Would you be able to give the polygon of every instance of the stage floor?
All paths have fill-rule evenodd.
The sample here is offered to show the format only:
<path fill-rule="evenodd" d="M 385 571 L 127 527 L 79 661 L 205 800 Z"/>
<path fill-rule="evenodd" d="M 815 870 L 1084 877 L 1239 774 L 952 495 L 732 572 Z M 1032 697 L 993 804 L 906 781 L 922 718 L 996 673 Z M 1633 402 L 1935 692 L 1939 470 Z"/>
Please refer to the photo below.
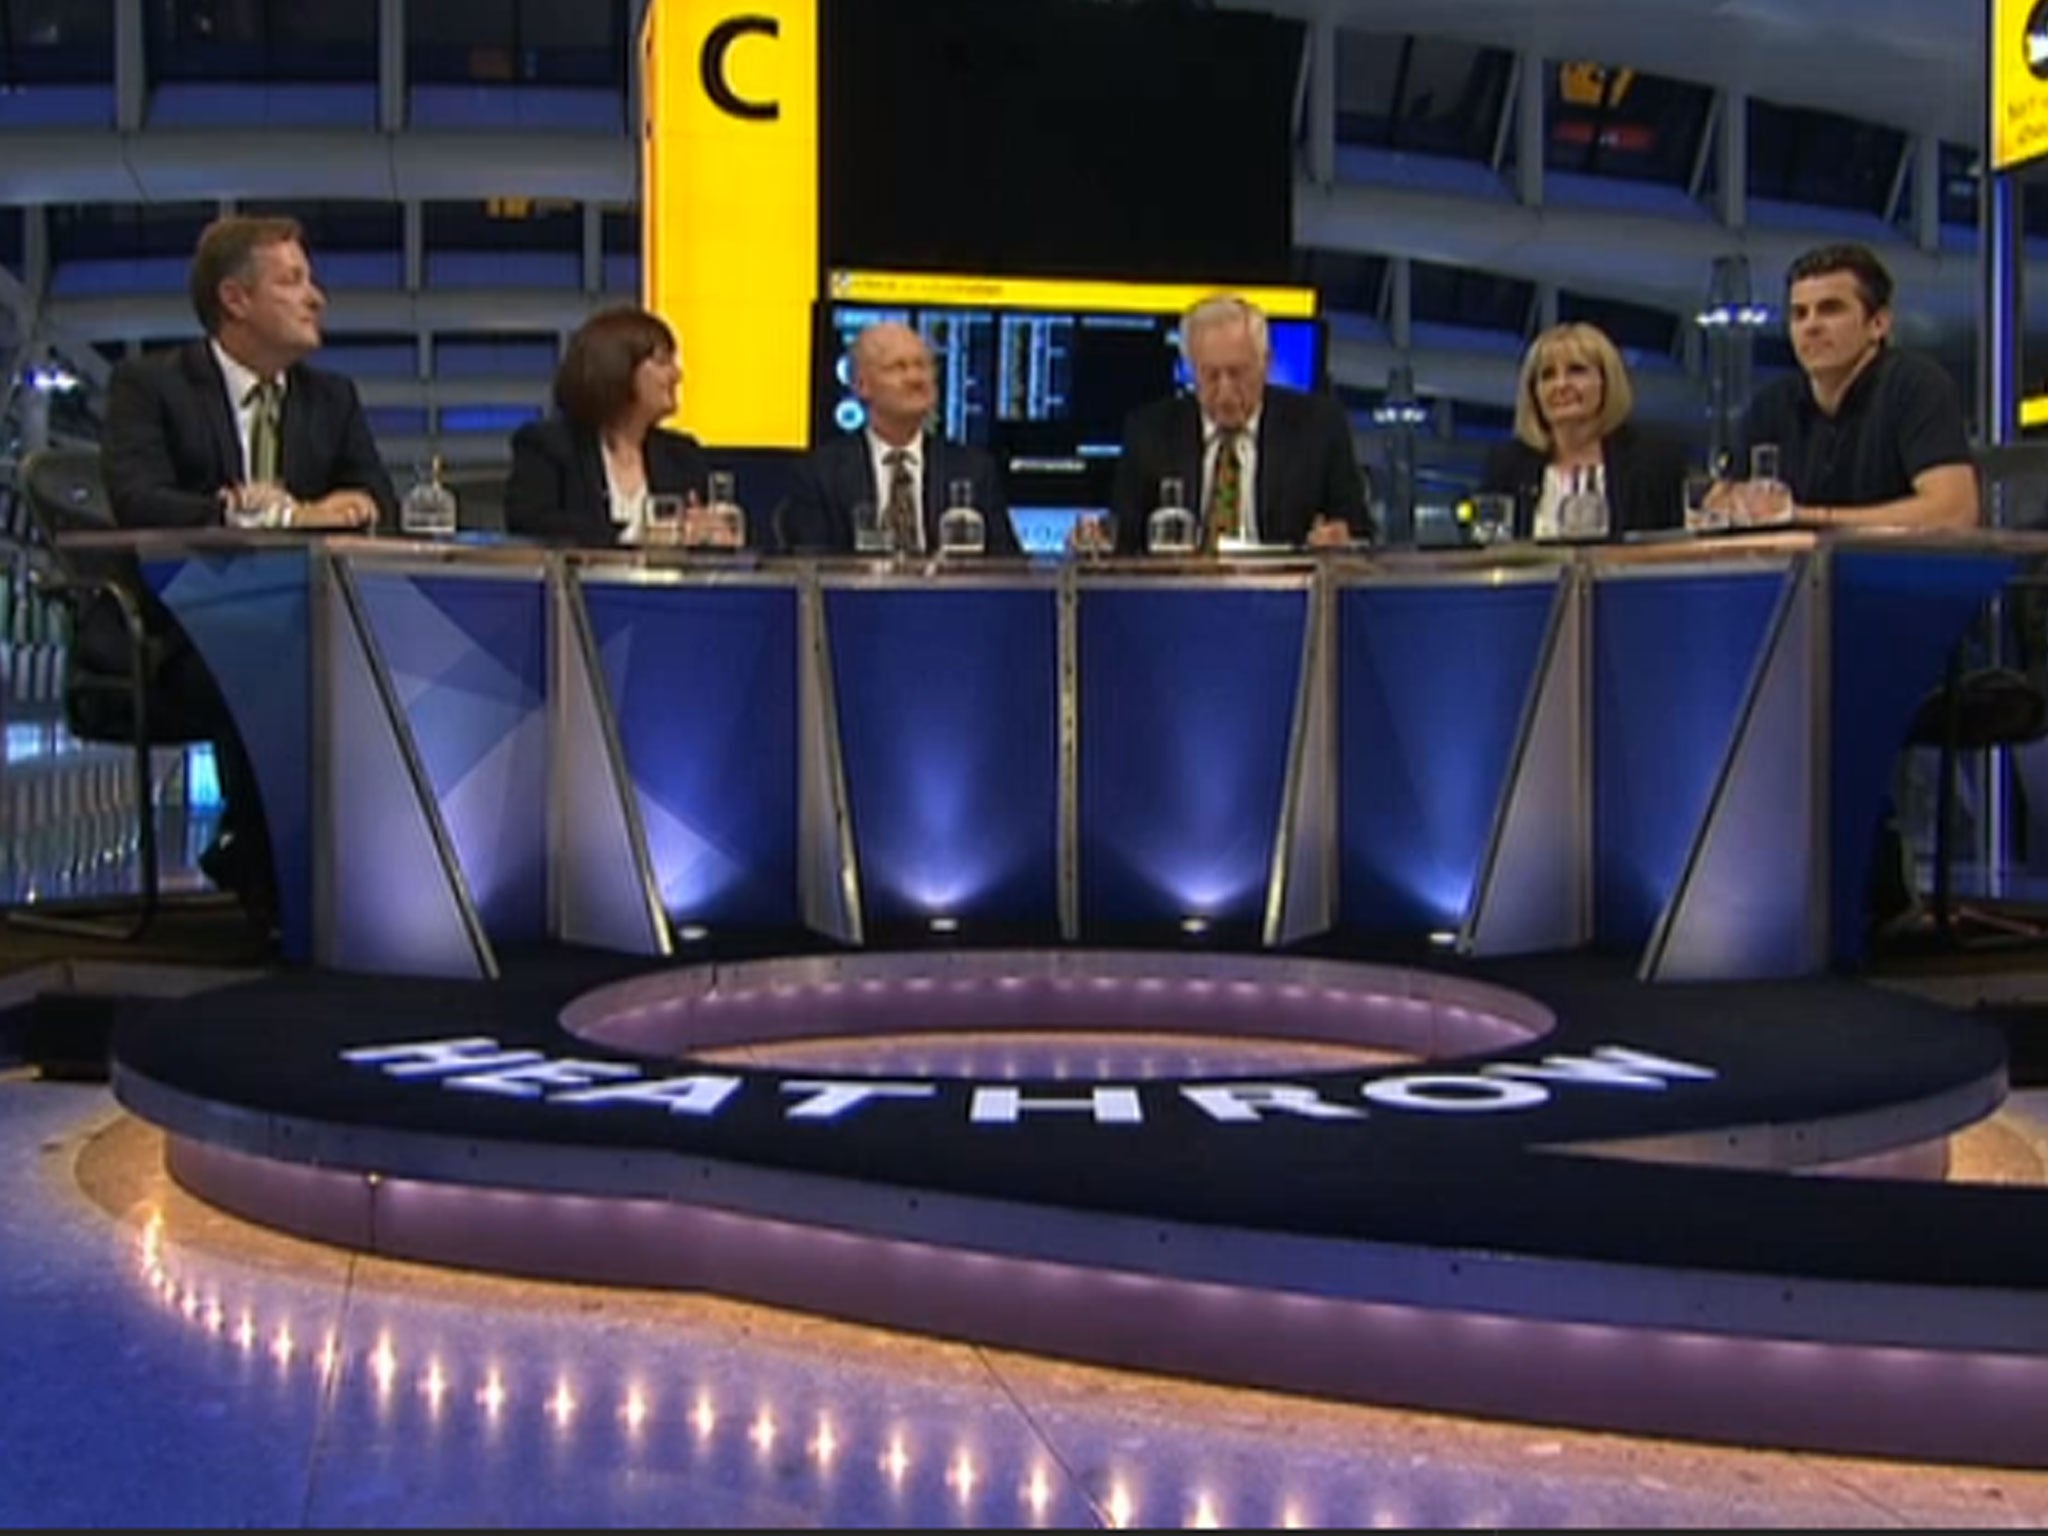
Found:
<path fill-rule="evenodd" d="M 221 1215 L 181 1194 L 162 1173 L 160 1136 L 118 1110 L 104 1088 L 37 1082 L 20 1072 L 0 1079 L 0 1190 L 0 1409 L 0 1524 L 92 1525 L 1249 1526 L 2011 1526 L 2048 1524 L 2048 1475 L 1725 1449 L 1398 1412 L 1183 1382 L 932 1341 L 692 1295 L 554 1285 L 459 1274 L 308 1245 Z M 2038 1181 L 2048 1140 L 2048 1094 L 2031 1091 L 1962 1140 L 1957 1173 Z"/>

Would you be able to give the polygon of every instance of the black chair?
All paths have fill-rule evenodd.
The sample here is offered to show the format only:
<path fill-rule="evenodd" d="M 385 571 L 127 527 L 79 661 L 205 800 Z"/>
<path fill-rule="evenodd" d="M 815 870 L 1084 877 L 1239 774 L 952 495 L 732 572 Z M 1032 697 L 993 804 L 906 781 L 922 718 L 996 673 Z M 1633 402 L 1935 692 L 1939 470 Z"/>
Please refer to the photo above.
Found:
<path fill-rule="evenodd" d="M 93 562 L 61 547 L 61 535 L 116 527 L 102 483 L 98 450 L 89 448 L 46 448 L 32 452 L 20 466 L 19 490 L 40 544 L 29 573 L 34 592 L 68 610 L 75 641 L 79 616 L 94 602 L 112 603 L 127 631 L 127 665 L 119 670 L 97 668 L 71 643 L 65 658 L 63 706 L 66 725 L 76 739 L 123 745 L 132 753 L 133 791 L 138 820 L 136 841 L 141 891 L 110 906 L 102 902 L 66 903 L 67 912 L 15 909 L 8 921 L 25 928 L 97 938 L 132 940 L 145 933 L 161 912 L 152 749 L 208 739 L 195 730 L 152 718 L 149 696 L 153 652 L 136 589 L 121 577 L 121 561 Z"/>
<path fill-rule="evenodd" d="M 2048 693 L 2034 675 L 2048 662 L 2048 586 L 2038 570 L 2014 579 L 1989 612 L 2002 618 L 2002 628 L 1987 621 L 1952 651 L 1944 682 L 1922 699 L 1908 729 L 1908 745 L 1935 748 L 1939 754 L 1931 899 L 1923 922 L 1944 945 L 1961 947 L 1968 927 L 2009 941 L 2048 938 L 2048 925 L 1982 901 L 1958 905 L 1953 894 L 1953 849 L 1962 753 L 2012 749 L 2048 738 Z M 1985 524 L 1995 528 L 2038 527 L 2048 520 L 2048 444 L 2022 443 L 1974 448 Z M 1999 657 L 2010 657 L 2019 665 L 2001 664 Z"/>
<path fill-rule="evenodd" d="M 1978 902 L 1959 906 L 1953 898 L 1953 851 L 1960 754 L 2019 747 L 2048 737 L 2048 696 L 2024 671 L 2000 665 L 1965 668 L 1960 650 L 1951 661 L 1948 680 L 1922 700 L 1909 727 L 1907 743 L 1939 750 L 1931 901 L 1928 916 L 1935 931 L 1947 942 L 1961 942 L 1964 924 L 2019 938 L 2048 936 L 2043 925 Z"/>

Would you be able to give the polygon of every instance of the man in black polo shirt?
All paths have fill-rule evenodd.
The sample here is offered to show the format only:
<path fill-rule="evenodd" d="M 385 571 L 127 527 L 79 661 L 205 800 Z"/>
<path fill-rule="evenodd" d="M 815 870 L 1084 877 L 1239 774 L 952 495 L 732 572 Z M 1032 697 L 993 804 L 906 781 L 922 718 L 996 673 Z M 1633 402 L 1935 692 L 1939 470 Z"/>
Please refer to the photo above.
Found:
<path fill-rule="evenodd" d="M 1742 467 L 1752 446 L 1775 443 L 1781 451 L 1781 473 L 1792 494 L 1791 521 L 1809 525 L 1861 527 L 1969 528 L 1979 521 L 1979 493 L 1957 390 L 1945 371 L 1930 358 L 1889 346 L 1893 281 L 1880 259 L 1864 245 L 1840 244 L 1815 248 L 1796 259 L 1788 271 L 1787 327 L 1801 374 L 1776 381 L 1757 393 L 1744 418 Z"/>
<path fill-rule="evenodd" d="M 1842 244 L 1819 247 L 1795 259 L 1788 272 L 1787 326 L 1801 375 L 1778 380 L 1757 393 L 1744 418 L 1744 450 L 1771 442 L 1781 449 L 1781 476 L 1792 492 L 1791 522 L 1842 527 L 1971 528 L 1979 521 L 1979 492 L 1957 389 L 1945 371 L 1929 358 L 1890 346 L 1892 278 L 1880 259 L 1864 245 Z M 1882 810 L 1866 900 L 1872 923 L 1881 927 L 1911 914 L 1914 907 L 1906 849 L 1892 803 Z"/>

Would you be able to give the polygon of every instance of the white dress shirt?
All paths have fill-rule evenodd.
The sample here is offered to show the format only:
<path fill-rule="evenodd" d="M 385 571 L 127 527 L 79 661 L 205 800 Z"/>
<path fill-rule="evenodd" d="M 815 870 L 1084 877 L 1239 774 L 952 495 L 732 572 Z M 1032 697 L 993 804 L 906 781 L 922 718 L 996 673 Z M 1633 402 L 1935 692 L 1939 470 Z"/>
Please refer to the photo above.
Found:
<path fill-rule="evenodd" d="M 1555 540 L 1561 536 L 1559 513 L 1563 502 L 1572 493 L 1574 471 L 1552 464 L 1546 466 L 1538 501 L 1533 514 L 1530 537 L 1537 541 Z M 1583 468 L 1587 490 L 1605 500 L 1607 493 L 1604 463 Z"/>
<path fill-rule="evenodd" d="M 600 448 L 599 457 L 603 467 L 606 486 L 608 516 L 620 530 L 619 541 L 622 545 L 638 545 L 645 541 L 650 497 L 649 488 L 643 484 L 637 491 L 622 491 L 615 481 L 609 456 Z"/>
<path fill-rule="evenodd" d="M 256 408 L 250 392 L 262 381 L 261 376 L 241 363 L 225 350 L 216 339 L 209 338 L 209 346 L 224 379 L 229 406 L 236 428 L 241 450 L 242 481 L 254 479 L 251 469 L 251 440 Z M 275 379 L 281 401 L 286 387 L 285 375 Z"/>

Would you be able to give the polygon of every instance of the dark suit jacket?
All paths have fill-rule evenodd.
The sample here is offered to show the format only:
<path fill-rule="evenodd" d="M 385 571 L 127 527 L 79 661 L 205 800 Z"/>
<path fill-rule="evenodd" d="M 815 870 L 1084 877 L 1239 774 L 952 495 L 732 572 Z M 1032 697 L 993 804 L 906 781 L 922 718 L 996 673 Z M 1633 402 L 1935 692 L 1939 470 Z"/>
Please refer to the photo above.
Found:
<path fill-rule="evenodd" d="M 1264 542 L 1303 545 L 1317 515 L 1343 519 L 1359 539 L 1371 538 L 1372 528 L 1348 420 L 1335 398 L 1268 385 L 1261 406 L 1257 447 L 1256 517 Z M 1151 402 L 1133 413 L 1126 424 L 1114 492 L 1115 537 L 1121 553 L 1143 553 L 1146 525 L 1162 479 L 1174 475 L 1184 480 L 1191 503 L 1201 499 L 1203 450 L 1200 406 L 1193 394 Z"/>
<path fill-rule="evenodd" d="M 1683 484 L 1686 471 L 1684 451 L 1677 443 L 1660 434 L 1625 422 L 1603 441 L 1602 450 L 1610 514 L 1610 536 L 1618 538 L 1625 532 L 1677 527 L 1683 524 Z M 1514 495 L 1517 499 L 1517 536 L 1527 537 L 1534 518 L 1535 499 L 1531 487 L 1539 494 L 1547 462 L 1546 457 L 1515 438 L 1491 450 L 1481 490 Z"/>
<path fill-rule="evenodd" d="M 218 492 L 246 478 L 240 444 L 223 377 L 205 340 L 119 362 L 110 377 L 101 442 L 101 469 L 114 518 L 129 528 L 222 526 L 225 520 Z M 365 491 L 376 501 L 382 529 L 397 528 L 397 499 L 371 435 L 352 380 L 299 363 L 288 370 L 281 415 L 280 476 L 293 497 L 311 502 L 343 488 Z M 96 667 L 124 667 L 128 648 L 118 609 L 104 597 L 87 608 L 80 618 L 78 649 Z M 148 631 L 166 661 L 190 644 L 169 615 L 135 578 L 131 561 L 119 567 L 140 594 Z"/>
<path fill-rule="evenodd" d="M 795 553 L 841 554 L 855 551 L 854 506 L 864 502 L 880 507 L 886 502 L 886 488 L 877 485 L 865 432 L 843 435 L 814 450 L 796 467 L 789 495 L 778 510 L 776 520 L 783 549 Z M 948 481 L 967 479 L 974 483 L 975 508 L 985 516 L 987 553 L 992 556 L 1019 556 L 1022 552 L 1009 519 L 1004 485 L 994 460 L 981 450 L 927 433 L 922 440 L 924 537 L 927 551 L 937 551 L 939 521 L 945 508 Z"/>
<path fill-rule="evenodd" d="M 123 527 L 197 527 L 224 524 L 218 491 L 246 479 L 240 444 L 222 376 L 206 341 L 122 361 L 111 374 L 101 441 L 102 469 L 114 517 Z M 397 499 L 369 430 L 353 381 L 300 363 L 288 370 L 281 419 L 281 479 L 295 498 L 311 502 L 343 488 L 366 491 L 377 504 L 380 524 L 387 532 L 397 528 Z"/>
<path fill-rule="evenodd" d="M 588 547 L 615 546 L 621 528 L 610 520 L 601 447 L 596 433 L 557 417 L 520 426 L 512 440 L 512 463 L 505 494 L 505 526 L 509 533 Z M 657 428 L 644 440 L 643 455 L 649 492 L 659 494 L 708 496 L 709 463 L 695 437 Z M 748 541 L 760 543 L 760 536 L 750 524 Z"/>

